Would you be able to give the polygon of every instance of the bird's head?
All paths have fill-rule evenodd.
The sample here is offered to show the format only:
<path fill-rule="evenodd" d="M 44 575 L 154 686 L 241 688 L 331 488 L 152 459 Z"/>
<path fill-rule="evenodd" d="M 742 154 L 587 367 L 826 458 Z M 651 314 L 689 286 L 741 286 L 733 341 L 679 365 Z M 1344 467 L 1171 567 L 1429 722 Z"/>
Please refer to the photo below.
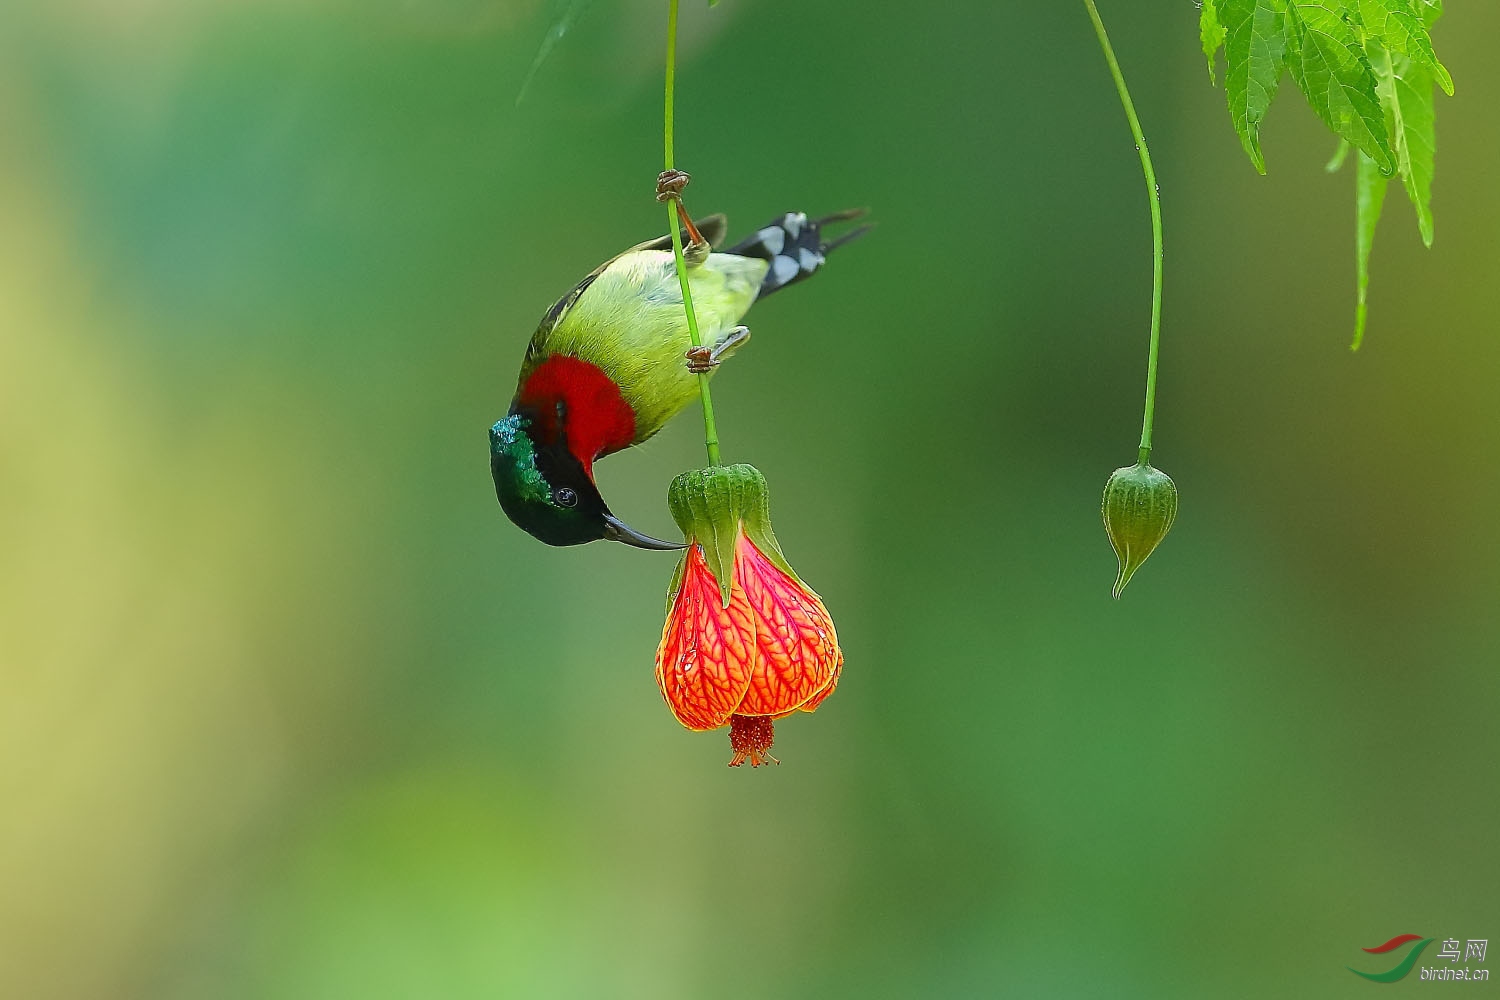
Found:
<path fill-rule="evenodd" d="M 684 548 L 682 544 L 663 541 L 637 532 L 612 515 L 587 470 L 568 449 L 562 433 L 551 444 L 538 441 L 530 434 L 532 422 L 526 415 L 514 412 L 490 428 L 491 469 L 499 503 L 511 521 L 544 543 L 556 546 L 576 545 L 607 538 L 642 548 L 672 550 Z"/>

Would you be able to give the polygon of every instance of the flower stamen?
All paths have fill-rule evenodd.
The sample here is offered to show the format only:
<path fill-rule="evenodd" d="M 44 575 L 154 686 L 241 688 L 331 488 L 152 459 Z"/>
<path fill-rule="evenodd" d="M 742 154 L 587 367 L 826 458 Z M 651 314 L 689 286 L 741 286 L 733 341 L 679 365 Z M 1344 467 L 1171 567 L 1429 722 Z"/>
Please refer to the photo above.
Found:
<path fill-rule="evenodd" d="M 754 768 L 767 763 L 780 764 L 779 760 L 769 753 L 774 741 L 774 731 L 773 720 L 768 716 L 743 716 L 738 714 L 731 716 L 730 744 L 734 754 L 728 766 L 739 767 L 748 759 Z"/>

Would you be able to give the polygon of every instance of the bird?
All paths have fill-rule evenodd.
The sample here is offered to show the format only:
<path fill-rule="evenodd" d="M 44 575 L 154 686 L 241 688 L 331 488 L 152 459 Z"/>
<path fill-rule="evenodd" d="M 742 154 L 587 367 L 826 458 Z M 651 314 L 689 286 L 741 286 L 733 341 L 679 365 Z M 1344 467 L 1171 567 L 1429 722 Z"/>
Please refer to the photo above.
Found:
<path fill-rule="evenodd" d="M 690 338 L 670 235 L 633 246 L 595 268 L 547 311 L 527 346 L 509 411 L 489 431 L 492 476 L 500 505 L 510 520 L 546 545 L 567 546 L 607 539 L 644 549 L 673 550 L 685 547 L 638 532 L 613 514 L 594 483 L 593 466 L 598 459 L 646 441 L 699 396 L 699 374 L 709 374 L 749 340 L 750 330 L 740 322 L 754 303 L 817 273 L 829 253 L 869 231 L 868 222 L 828 242 L 822 228 L 864 216 L 863 208 L 812 219 L 802 212 L 786 212 L 727 250 L 718 250 L 728 226 L 722 213 L 694 221 L 683 211 L 690 291 L 703 344 L 695 348 Z"/>

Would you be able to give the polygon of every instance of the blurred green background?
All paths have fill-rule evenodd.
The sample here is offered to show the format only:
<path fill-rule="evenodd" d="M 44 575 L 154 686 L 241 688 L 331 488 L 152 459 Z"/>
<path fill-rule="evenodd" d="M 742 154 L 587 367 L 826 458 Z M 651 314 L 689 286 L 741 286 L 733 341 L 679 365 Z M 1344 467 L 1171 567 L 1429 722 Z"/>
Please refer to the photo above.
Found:
<path fill-rule="evenodd" d="M 1438 101 L 1437 246 L 1423 250 L 1405 195 L 1393 187 L 1374 254 L 1370 334 L 1351 356 L 1353 176 L 1321 171 L 1335 143 L 1288 83 L 1266 126 L 1269 177 L 1254 174 L 1206 77 L 1189 0 L 1102 3 L 1157 160 L 1167 224 L 1167 288 L 1155 459 L 1183 491 L 1176 529 L 1119 603 L 1097 505 L 1107 474 L 1134 459 L 1147 331 L 1149 228 L 1136 155 L 1081 3 L 960 3 L 939 7 L 736 0 L 684 11 L 677 145 L 695 212 L 726 211 L 737 234 L 783 211 L 872 206 L 881 227 L 811 282 L 754 310 L 755 340 L 714 383 L 726 459 L 756 462 L 772 481 L 779 538 L 838 619 L 848 669 L 823 710 L 778 726 L 779 769 L 728 771 L 725 735 L 687 734 L 662 705 L 651 670 L 672 559 L 606 544 L 550 551 L 503 519 L 486 469 L 485 430 L 507 407 L 524 342 L 549 303 L 603 257 L 658 232 L 663 2 L 599 0 L 514 100 L 557 7 L 535 0 L 56 0 L 0 7 L 0 995 L 31 1000 L 482 997 L 1333 997 L 1379 990 L 1344 969 L 1385 967 L 1359 950 L 1399 933 L 1500 939 L 1500 567 L 1500 337 L 1498 7 L 1454 2 L 1436 34 L 1458 94 Z M 667 535 L 666 482 L 702 460 L 701 422 L 690 412 L 646 447 L 600 466 L 604 494 L 639 529 Z"/>

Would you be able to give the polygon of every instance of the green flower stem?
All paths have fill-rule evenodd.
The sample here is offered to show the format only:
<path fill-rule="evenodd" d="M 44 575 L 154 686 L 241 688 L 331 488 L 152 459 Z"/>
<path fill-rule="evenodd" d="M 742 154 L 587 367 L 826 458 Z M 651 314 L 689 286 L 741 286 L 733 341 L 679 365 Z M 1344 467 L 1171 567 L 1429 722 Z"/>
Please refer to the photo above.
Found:
<path fill-rule="evenodd" d="M 666 170 L 674 170 L 673 118 L 675 79 L 675 61 L 679 0 L 669 0 L 669 14 L 666 58 L 664 136 Z M 676 270 L 681 289 L 691 342 L 694 347 L 700 346 L 700 336 L 692 299 L 680 232 L 679 202 L 675 199 L 668 199 L 668 217 Z M 706 449 L 710 466 L 721 466 L 718 438 L 707 374 L 700 374 L 698 378 L 704 416 Z"/>
<path fill-rule="evenodd" d="M 1132 101 L 1102 21 L 1093 0 L 1084 0 L 1124 108 L 1142 164 L 1148 191 L 1152 226 L 1154 265 L 1149 355 L 1142 431 L 1139 448 L 1139 464 L 1148 464 L 1151 450 L 1158 362 L 1160 318 L 1163 276 L 1163 241 L 1159 191 L 1146 142 Z"/>

